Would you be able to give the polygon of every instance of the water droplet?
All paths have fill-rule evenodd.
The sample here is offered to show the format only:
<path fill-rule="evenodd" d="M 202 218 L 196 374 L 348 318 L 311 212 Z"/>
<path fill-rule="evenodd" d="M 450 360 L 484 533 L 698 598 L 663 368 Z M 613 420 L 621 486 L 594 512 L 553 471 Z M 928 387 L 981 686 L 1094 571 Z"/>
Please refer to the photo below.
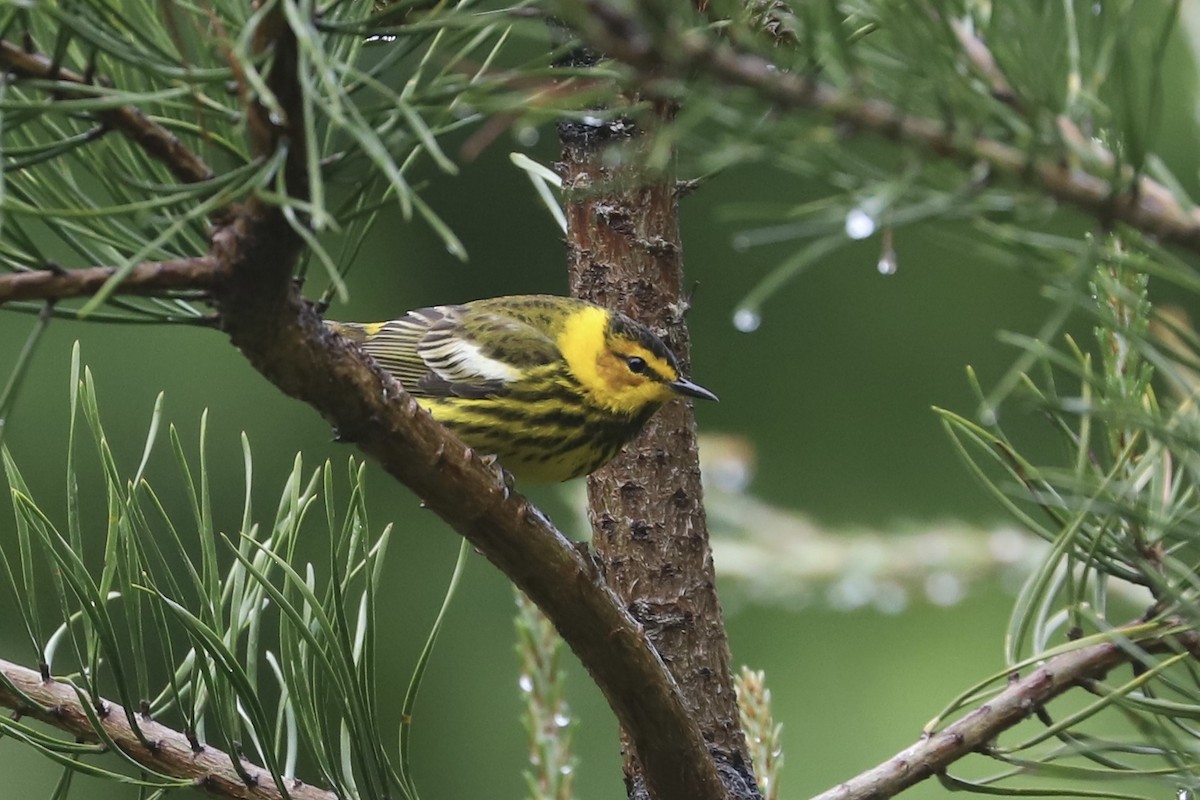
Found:
<path fill-rule="evenodd" d="M 573 772 L 573 765 L 569 764 L 564 764 L 559 767 L 559 771 L 560 775 L 571 775 Z"/>
<path fill-rule="evenodd" d="M 979 414 L 979 420 L 982 425 L 990 427 L 996 425 L 998 421 L 998 416 L 996 410 L 989 405 L 980 409 Z"/>
<path fill-rule="evenodd" d="M 877 269 L 880 274 L 887 276 L 894 275 L 898 269 L 898 265 L 895 251 L 890 249 L 884 251 L 881 255 L 877 264 Z"/>
<path fill-rule="evenodd" d="M 848 212 L 845 221 L 845 231 L 847 236 L 854 240 L 862 240 L 872 235 L 876 229 L 876 220 L 861 207 L 857 207 Z"/>
<path fill-rule="evenodd" d="M 568 727 L 571 723 L 571 718 L 568 714 L 560 713 L 554 716 L 554 724 L 559 728 L 563 728 Z"/>
<path fill-rule="evenodd" d="M 757 330 L 760 326 L 762 321 L 761 316 L 758 311 L 750 308 L 740 308 L 735 313 L 733 317 L 733 323 L 736 329 L 742 332 L 747 333 Z"/>
<path fill-rule="evenodd" d="M 990 555 L 998 561 L 1007 564 L 1015 564 L 1028 557 L 1031 549 L 1031 542 L 1029 538 L 1014 528 L 1000 528 L 991 533 L 988 538 L 987 545 Z"/>
<path fill-rule="evenodd" d="M 516 134 L 516 139 L 522 146 L 531 147 L 539 141 L 540 135 L 538 128 L 531 126 L 523 126 L 517 129 Z"/>
<path fill-rule="evenodd" d="M 522 691 L 528 693 L 532 692 L 533 688 L 533 679 L 527 674 L 522 674 L 519 678 L 519 686 Z"/>
<path fill-rule="evenodd" d="M 876 584 L 872 577 L 862 574 L 852 574 L 844 576 L 828 589 L 828 601 L 831 607 L 837 610 L 846 611 L 860 608 L 871 601 L 876 591 Z"/>
<path fill-rule="evenodd" d="M 878 585 L 872 603 L 876 609 L 883 613 L 894 615 L 903 612 L 908 604 L 908 594 L 904 587 L 898 584 L 890 582 L 883 582 Z"/>
<path fill-rule="evenodd" d="M 945 572 L 936 572 L 927 578 L 924 586 L 925 592 L 930 601 L 936 605 L 945 606 L 951 606 L 961 601 L 966 593 L 965 586 L 959 577 L 953 574 Z"/>

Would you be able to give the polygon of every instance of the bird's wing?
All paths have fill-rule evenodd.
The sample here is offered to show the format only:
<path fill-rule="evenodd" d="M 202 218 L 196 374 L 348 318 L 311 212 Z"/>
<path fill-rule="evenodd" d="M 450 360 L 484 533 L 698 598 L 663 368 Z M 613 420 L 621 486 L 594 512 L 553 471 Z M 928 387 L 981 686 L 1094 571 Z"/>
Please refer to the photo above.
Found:
<path fill-rule="evenodd" d="M 357 341 L 383 367 L 395 376 L 411 394 L 436 397 L 441 396 L 479 397 L 501 393 L 529 367 L 549 363 L 559 358 L 557 347 L 550 337 L 525 322 L 500 313 L 480 311 L 469 306 L 438 306 L 411 311 L 402 318 L 375 324 L 329 323 L 333 329 Z"/>
<path fill-rule="evenodd" d="M 484 311 L 466 306 L 442 307 L 443 317 L 431 326 L 418 344 L 418 353 L 430 372 L 420 380 L 420 386 L 431 394 L 467 397 L 479 397 L 503 393 L 508 386 L 520 379 L 528 368 L 550 363 L 561 357 L 555 342 L 542 331 L 524 321 L 497 311 Z"/>

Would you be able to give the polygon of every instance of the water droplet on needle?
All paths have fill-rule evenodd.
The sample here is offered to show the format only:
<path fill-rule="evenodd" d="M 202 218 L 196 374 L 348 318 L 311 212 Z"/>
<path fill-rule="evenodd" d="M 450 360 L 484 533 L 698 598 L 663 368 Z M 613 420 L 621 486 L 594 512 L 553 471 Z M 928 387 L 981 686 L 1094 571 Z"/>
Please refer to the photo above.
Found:
<path fill-rule="evenodd" d="M 759 328 L 762 322 L 760 313 L 754 309 L 748 308 L 739 308 L 735 313 L 733 317 L 733 323 L 736 329 L 745 333 L 753 332 Z"/>

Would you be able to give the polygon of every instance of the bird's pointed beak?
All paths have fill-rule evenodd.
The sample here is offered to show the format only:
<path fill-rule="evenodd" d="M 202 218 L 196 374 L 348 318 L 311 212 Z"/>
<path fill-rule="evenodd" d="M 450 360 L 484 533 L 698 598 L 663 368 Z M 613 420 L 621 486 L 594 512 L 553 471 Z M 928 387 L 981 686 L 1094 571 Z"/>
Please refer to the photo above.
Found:
<path fill-rule="evenodd" d="M 710 391 L 684 378 L 680 378 L 666 384 L 678 394 L 686 396 L 719 402 L 718 397 Z"/>

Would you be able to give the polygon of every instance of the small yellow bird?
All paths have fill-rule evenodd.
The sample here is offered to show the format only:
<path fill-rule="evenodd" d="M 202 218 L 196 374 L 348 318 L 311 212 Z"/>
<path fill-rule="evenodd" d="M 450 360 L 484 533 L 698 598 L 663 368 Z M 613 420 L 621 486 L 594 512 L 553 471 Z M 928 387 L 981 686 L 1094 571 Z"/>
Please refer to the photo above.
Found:
<path fill-rule="evenodd" d="M 530 482 L 558 482 L 585 475 L 608 463 L 663 403 L 679 395 L 717 401 L 715 394 L 683 377 L 674 356 L 654 333 L 624 315 L 582 300 L 546 295 L 494 297 L 461 304 L 417 309 L 398 319 L 369 324 L 326 322 L 331 329 L 359 343 L 380 365 L 394 375 L 423 408 L 478 452 L 492 454 L 516 477 Z"/>

